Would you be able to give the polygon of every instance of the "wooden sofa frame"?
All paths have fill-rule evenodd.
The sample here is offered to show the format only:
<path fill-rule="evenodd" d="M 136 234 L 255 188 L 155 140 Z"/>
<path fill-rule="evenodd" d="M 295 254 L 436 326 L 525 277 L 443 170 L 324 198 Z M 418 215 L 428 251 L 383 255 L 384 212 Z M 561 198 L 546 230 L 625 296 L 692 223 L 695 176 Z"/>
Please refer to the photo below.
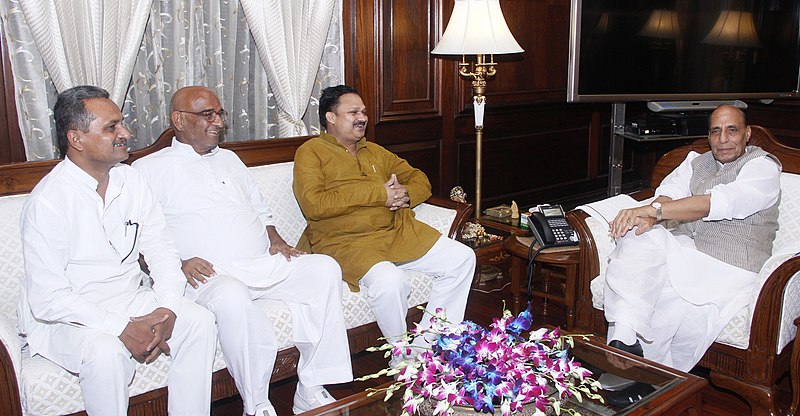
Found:
<path fill-rule="evenodd" d="M 711 382 L 718 387 L 730 390 L 742 396 L 751 407 L 753 415 L 779 415 L 775 402 L 776 383 L 789 371 L 793 347 L 791 342 L 779 355 L 776 351 L 780 329 L 783 292 L 789 280 L 800 268 L 800 256 L 796 255 L 779 266 L 769 277 L 760 292 L 751 324 L 750 342 L 746 350 L 714 342 L 697 365 L 709 369 Z M 581 256 L 578 277 L 576 284 L 575 331 L 585 331 L 605 336 L 607 329 L 604 312 L 593 307 L 590 282 L 600 271 L 596 246 L 585 220 L 589 216 L 579 209 L 567 213 L 568 222 L 576 229 L 580 239 Z M 691 150 L 701 153 L 710 150 L 707 139 L 702 139 L 682 147 L 672 150 L 659 159 L 652 174 L 650 188 L 631 194 L 635 199 L 640 200 L 652 196 L 664 177 L 682 162 Z M 751 125 L 752 132 L 750 144 L 757 145 L 776 156 L 782 163 L 784 172 L 800 173 L 800 149 L 788 147 L 776 141 L 771 132 L 761 126 Z M 792 373 L 796 387 L 798 375 Z M 795 387 L 794 396 L 800 395 Z"/>
<path fill-rule="evenodd" d="M 236 152 L 248 167 L 293 161 L 296 149 L 312 136 L 293 138 L 223 143 L 219 146 Z M 0 196 L 29 193 L 38 182 L 60 161 L 59 160 L 25 162 L 0 165 Z M 0 415 L 9 416 L 22 416 L 18 386 L 10 355 L 4 346 L 0 345 Z M 163 387 L 130 398 L 128 416 L 140 416 L 167 415 L 167 388 Z M 348 330 L 349 347 L 352 355 L 377 344 L 377 339 L 382 335 L 376 323 L 374 322 Z M 456 216 L 447 236 L 454 239 L 474 210 L 470 204 L 460 203 L 444 198 L 434 196 L 425 202 L 456 210 Z M 294 347 L 278 351 L 272 378 L 273 382 L 285 379 L 295 375 L 300 352 Z M 212 402 L 239 394 L 227 369 L 215 371 L 212 381 Z M 137 159 L 169 146 L 174 134 L 172 129 L 168 127 L 154 143 L 146 148 L 132 152 L 126 163 L 130 163 Z M 408 315 L 408 323 L 419 321 L 423 313 L 419 309 L 411 308 Z M 72 415 L 87 415 L 84 411 Z"/>

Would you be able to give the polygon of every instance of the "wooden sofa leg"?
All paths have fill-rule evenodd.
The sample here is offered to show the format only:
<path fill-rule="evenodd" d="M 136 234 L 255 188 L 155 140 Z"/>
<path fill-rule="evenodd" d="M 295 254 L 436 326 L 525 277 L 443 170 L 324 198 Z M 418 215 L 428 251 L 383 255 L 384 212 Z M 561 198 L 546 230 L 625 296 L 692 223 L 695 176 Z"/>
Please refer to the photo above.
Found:
<path fill-rule="evenodd" d="M 730 390 L 739 394 L 746 400 L 750 407 L 752 412 L 752 416 L 779 416 L 775 403 L 775 399 L 776 393 L 774 388 L 767 388 L 763 386 L 749 383 L 739 379 L 712 371 L 710 375 L 712 383 L 718 387 Z"/>
<path fill-rule="evenodd" d="M 789 413 L 789 415 L 800 415 L 800 318 L 798 318 L 793 322 L 797 328 L 796 337 L 794 341 L 793 349 L 791 358 L 790 371 L 791 384 L 793 398 Z"/>

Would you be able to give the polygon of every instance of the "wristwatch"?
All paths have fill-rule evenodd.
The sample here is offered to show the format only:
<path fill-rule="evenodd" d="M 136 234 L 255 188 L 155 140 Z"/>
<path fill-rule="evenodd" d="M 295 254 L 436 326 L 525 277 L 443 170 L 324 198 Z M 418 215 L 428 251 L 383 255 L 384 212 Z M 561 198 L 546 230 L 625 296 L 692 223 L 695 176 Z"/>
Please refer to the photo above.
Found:
<path fill-rule="evenodd" d="M 650 205 L 656 210 L 656 220 L 661 222 L 662 218 L 662 204 L 659 202 L 654 202 Z"/>

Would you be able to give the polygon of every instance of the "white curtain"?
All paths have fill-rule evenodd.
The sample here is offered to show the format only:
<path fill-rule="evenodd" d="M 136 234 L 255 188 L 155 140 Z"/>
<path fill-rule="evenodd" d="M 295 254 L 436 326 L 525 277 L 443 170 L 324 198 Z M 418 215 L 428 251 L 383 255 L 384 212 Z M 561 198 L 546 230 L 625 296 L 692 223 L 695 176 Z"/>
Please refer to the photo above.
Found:
<path fill-rule="evenodd" d="M 43 59 L 56 89 L 61 91 L 77 85 L 96 85 L 109 91 L 112 100 L 120 105 L 125 97 L 130 78 L 131 71 L 149 12 L 149 7 L 153 0 L 114 0 L 92 1 L 57 0 L 18 0 L 29 26 L 30 32 Z"/>
<path fill-rule="evenodd" d="M 3 27 L 7 42 L 14 80 L 14 87 L 18 118 L 25 149 L 27 161 L 58 158 L 59 154 L 54 135 L 55 131 L 51 111 L 56 99 L 55 88 L 49 77 L 17 0 L 0 0 L 0 15 L 3 21 Z"/>
<path fill-rule="evenodd" d="M 132 148 L 141 148 L 152 142 L 169 125 L 168 108 L 169 101 L 176 90 L 187 85 L 206 85 L 217 93 L 223 106 L 229 113 L 224 140 L 247 140 L 253 138 L 267 138 L 274 121 L 270 89 L 265 73 L 254 53 L 255 49 L 246 23 L 236 0 L 222 1 L 183 0 L 179 1 L 155 1 L 151 7 L 149 20 L 134 69 L 129 93 L 122 111 L 135 133 Z"/>
<path fill-rule="evenodd" d="M 135 59 L 124 86 L 122 110 L 125 120 L 134 131 L 131 147 L 137 150 L 152 143 L 169 124 L 167 113 L 169 100 L 176 89 L 188 85 L 205 85 L 218 92 L 224 108 L 230 112 L 224 141 L 263 139 L 319 133 L 317 98 L 322 88 L 343 83 L 343 61 L 341 25 L 341 0 L 336 0 L 330 25 L 316 27 L 322 35 L 322 56 L 307 64 L 311 85 L 306 84 L 305 98 L 297 99 L 304 111 L 295 111 L 294 121 L 300 119 L 303 127 L 280 131 L 275 88 L 265 71 L 247 21 L 237 0 L 148 0 L 147 21 L 138 35 L 127 32 L 126 36 L 138 38 Z M 13 71 L 18 114 L 28 160 L 50 159 L 59 157 L 54 141 L 54 130 L 51 109 L 55 101 L 55 87 L 50 74 L 50 62 L 46 66 L 34 41 L 30 26 L 18 2 L 31 0 L 1 0 L 0 13 L 8 41 Z M 293 0 L 280 0 L 288 5 Z M 87 1 L 96 5 L 100 0 Z"/>
<path fill-rule="evenodd" d="M 284 137 L 302 135 L 309 133 L 301 120 L 308 107 L 309 100 L 325 46 L 326 36 L 336 4 L 336 0 L 241 0 L 242 7 L 275 96 L 279 111 L 279 134 Z"/>

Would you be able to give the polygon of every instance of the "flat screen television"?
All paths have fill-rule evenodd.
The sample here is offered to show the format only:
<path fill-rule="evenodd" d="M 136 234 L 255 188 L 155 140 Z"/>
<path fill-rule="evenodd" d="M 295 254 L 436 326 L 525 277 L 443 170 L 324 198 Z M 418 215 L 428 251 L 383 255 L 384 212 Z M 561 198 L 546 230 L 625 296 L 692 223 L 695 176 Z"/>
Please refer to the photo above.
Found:
<path fill-rule="evenodd" d="M 567 102 L 618 102 L 668 100 L 762 99 L 798 96 L 798 84 L 800 77 L 800 0 L 571 0 L 571 18 Z"/>

